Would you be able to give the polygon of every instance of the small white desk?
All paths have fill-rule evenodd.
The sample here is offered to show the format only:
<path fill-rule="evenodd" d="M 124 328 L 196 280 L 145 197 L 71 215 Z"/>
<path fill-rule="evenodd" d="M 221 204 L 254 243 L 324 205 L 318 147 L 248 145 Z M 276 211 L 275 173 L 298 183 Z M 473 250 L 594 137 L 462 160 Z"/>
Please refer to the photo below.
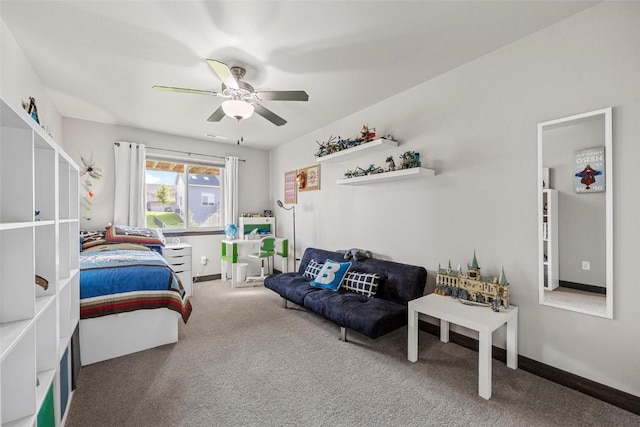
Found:
<path fill-rule="evenodd" d="M 501 308 L 499 312 L 495 312 L 488 307 L 464 305 L 452 297 L 433 294 L 428 295 L 408 302 L 408 360 L 415 363 L 418 359 L 418 317 L 419 313 L 435 317 L 440 319 L 440 341 L 449 342 L 449 322 L 453 323 L 479 332 L 479 372 L 478 391 L 480 396 L 486 399 L 491 397 L 492 388 L 491 384 L 492 368 L 492 333 L 502 325 L 507 324 L 507 367 L 517 370 L 517 351 L 518 307 L 512 306 L 508 309 Z"/>
<path fill-rule="evenodd" d="M 245 252 L 255 252 L 259 249 L 260 239 L 236 239 L 232 240 L 226 239 L 221 240 L 221 277 L 223 281 L 227 281 L 227 266 L 230 265 L 231 269 L 230 275 L 232 287 L 237 287 L 237 275 L 235 271 L 235 267 L 238 262 L 239 255 Z M 283 271 L 285 271 L 288 263 L 288 239 L 275 237 L 275 253 L 283 258 Z"/>

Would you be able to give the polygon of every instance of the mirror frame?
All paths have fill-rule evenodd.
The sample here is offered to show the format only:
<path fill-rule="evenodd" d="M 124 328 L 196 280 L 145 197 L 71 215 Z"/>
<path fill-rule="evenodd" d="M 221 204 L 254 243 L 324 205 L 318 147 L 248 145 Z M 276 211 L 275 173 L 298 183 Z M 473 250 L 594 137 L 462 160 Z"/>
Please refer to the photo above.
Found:
<path fill-rule="evenodd" d="M 538 213 L 537 217 L 538 223 L 538 272 L 539 304 L 544 305 L 606 318 L 613 319 L 613 181 L 612 140 L 612 107 L 601 109 L 544 122 L 538 123 Z M 605 205 L 606 216 L 605 223 L 605 245 L 606 253 L 605 257 L 606 273 L 606 294 L 605 298 L 606 304 L 604 313 L 586 309 L 568 304 L 562 304 L 545 301 L 544 270 L 543 217 L 543 181 L 544 177 L 543 152 L 543 133 L 545 129 L 567 125 L 571 122 L 577 123 L 600 115 L 604 116 L 605 173 L 606 178 Z"/>

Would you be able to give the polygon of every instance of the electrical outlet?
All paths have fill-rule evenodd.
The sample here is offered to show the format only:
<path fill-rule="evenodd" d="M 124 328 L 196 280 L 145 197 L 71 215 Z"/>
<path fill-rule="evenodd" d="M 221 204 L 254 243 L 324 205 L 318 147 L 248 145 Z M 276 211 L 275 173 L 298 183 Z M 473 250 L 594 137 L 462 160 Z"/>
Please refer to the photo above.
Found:
<path fill-rule="evenodd" d="M 208 258 L 207 257 L 203 255 L 201 258 L 201 264 L 203 265 L 207 265 L 208 261 Z"/>
<path fill-rule="evenodd" d="M 590 261 L 582 261 L 582 270 L 589 271 L 590 269 Z"/>

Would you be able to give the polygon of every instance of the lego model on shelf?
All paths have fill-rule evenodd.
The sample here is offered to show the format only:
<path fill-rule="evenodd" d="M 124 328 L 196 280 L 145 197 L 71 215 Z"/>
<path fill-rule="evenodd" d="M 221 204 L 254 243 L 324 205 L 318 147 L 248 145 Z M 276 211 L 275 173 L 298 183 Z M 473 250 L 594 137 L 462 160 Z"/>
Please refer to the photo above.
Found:
<path fill-rule="evenodd" d="M 363 152 L 371 152 L 383 149 L 395 147 L 398 145 L 398 142 L 391 139 L 383 138 L 379 138 L 372 141 L 339 151 L 317 158 L 317 163 L 328 162 L 341 162 L 358 156 L 363 154 Z"/>
<path fill-rule="evenodd" d="M 415 178 L 426 177 L 435 175 L 435 171 L 430 169 L 419 167 L 414 167 L 416 168 L 405 169 L 363 176 L 357 176 L 350 178 L 337 179 L 337 185 L 364 185 L 379 182 L 393 181 L 397 180 Z"/>

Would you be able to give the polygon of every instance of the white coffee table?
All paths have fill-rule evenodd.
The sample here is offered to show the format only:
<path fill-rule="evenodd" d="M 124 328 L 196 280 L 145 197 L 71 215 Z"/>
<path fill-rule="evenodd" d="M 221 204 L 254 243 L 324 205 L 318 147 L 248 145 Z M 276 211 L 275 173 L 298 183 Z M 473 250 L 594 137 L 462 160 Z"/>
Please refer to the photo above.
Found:
<path fill-rule="evenodd" d="M 492 370 L 492 333 L 502 325 L 507 324 L 506 350 L 507 354 L 507 367 L 517 370 L 517 352 L 518 308 L 511 305 L 509 309 L 501 308 L 499 312 L 495 312 L 488 307 L 464 305 L 452 297 L 431 294 L 408 302 L 408 360 L 415 363 L 418 359 L 418 317 L 420 313 L 440 319 L 440 341 L 449 342 L 449 322 L 453 323 L 479 332 L 479 379 L 478 384 L 479 396 L 489 400 L 492 390 L 491 382 Z"/>

